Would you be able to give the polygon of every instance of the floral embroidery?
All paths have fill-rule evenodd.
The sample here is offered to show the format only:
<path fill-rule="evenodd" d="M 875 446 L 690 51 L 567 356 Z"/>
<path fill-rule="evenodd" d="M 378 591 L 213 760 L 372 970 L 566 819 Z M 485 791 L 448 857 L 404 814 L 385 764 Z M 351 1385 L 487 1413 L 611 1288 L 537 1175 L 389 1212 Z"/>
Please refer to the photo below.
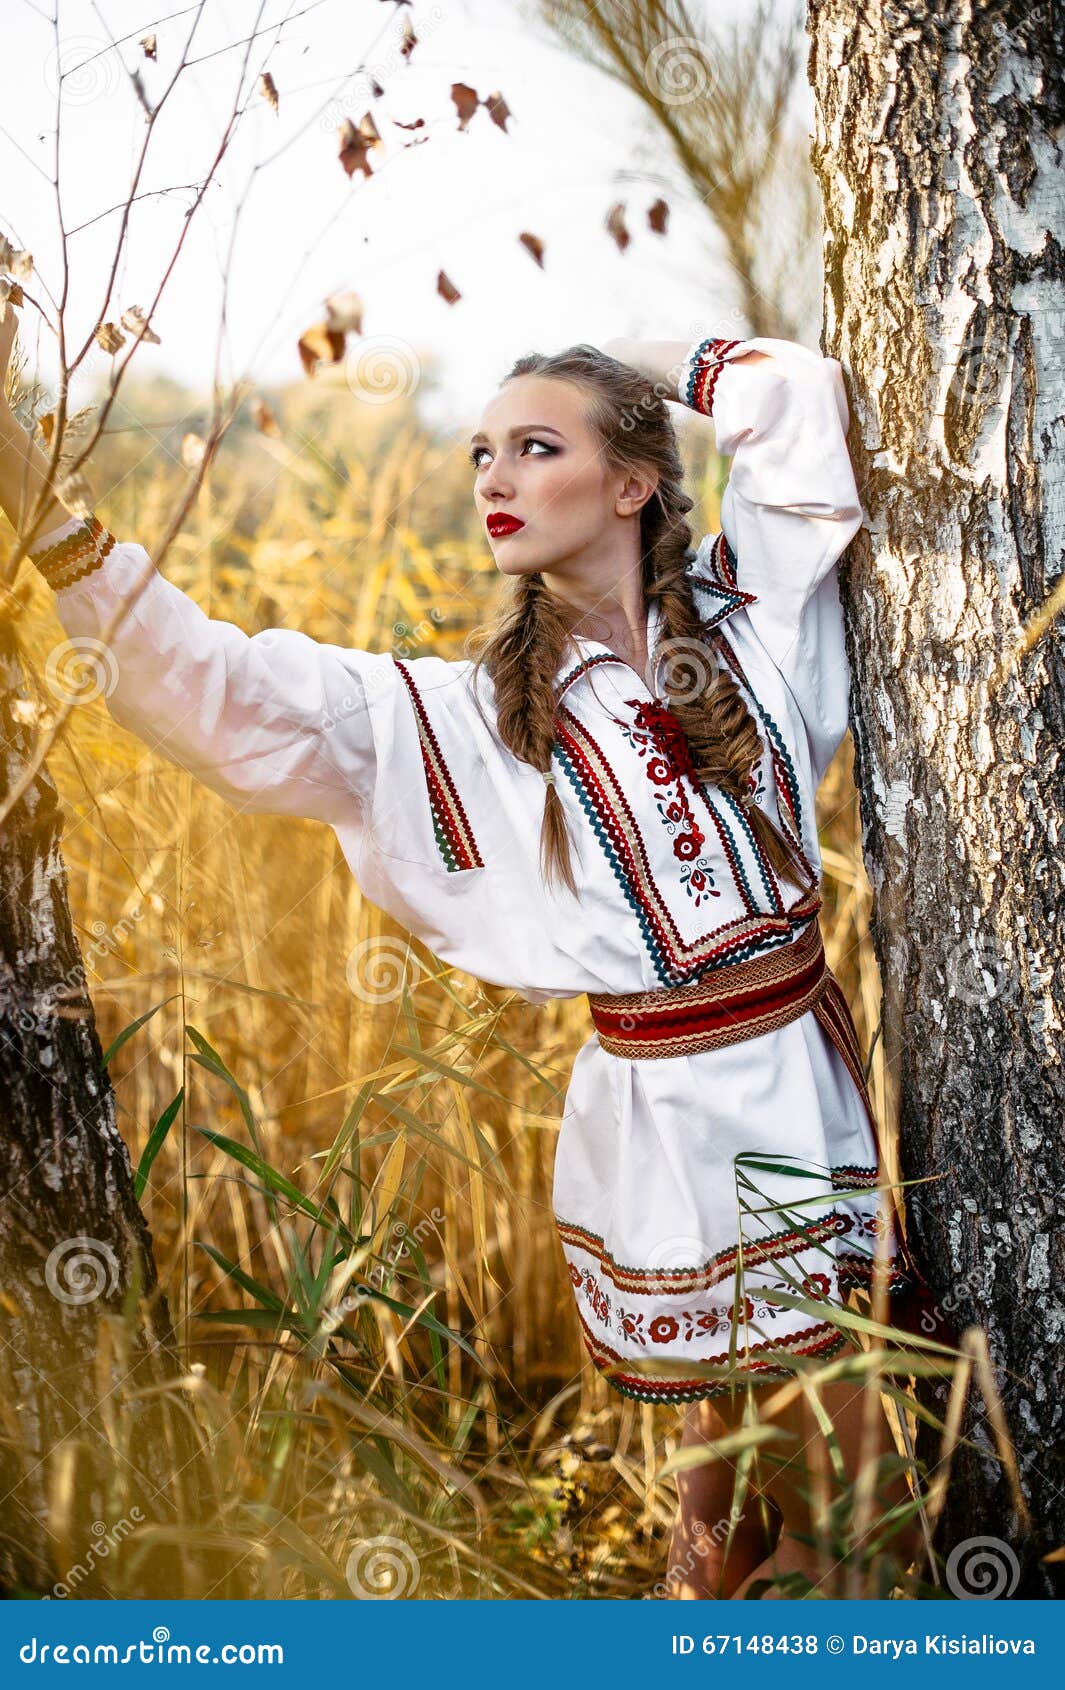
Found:
<path fill-rule="evenodd" d="M 679 1331 L 679 1323 L 674 1317 L 663 1315 L 655 1318 L 650 1324 L 648 1329 L 651 1339 L 657 1343 L 668 1343 L 676 1337 Z"/>
<path fill-rule="evenodd" d="M 826 1298 L 830 1295 L 831 1285 L 829 1277 L 823 1273 L 813 1273 L 806 1276 L 802 1282 L 802 1289 L 809 1296 L 819 1298 Z"/>
<path fill-rule="evenodd" d="M 646 773 L 654 788 L 656 805 L 672 841 L 674 855 L 683 867 L 680 880 L 697 909 L 705 897 L 722 895 L 713 882 L 712 858 L 702 850 L 707 838 L 699 826 L 684 785 L 685 778 L 698 785 L 698 777 L 687 738 L 677 717 L 664 701 L 634 698 L 624 701 L 635 711 L 632 725 L 618 717 L 612 718 L 645 762 Z M 668 792 L 664 789 L 674 786 L 676 791 Z"/>

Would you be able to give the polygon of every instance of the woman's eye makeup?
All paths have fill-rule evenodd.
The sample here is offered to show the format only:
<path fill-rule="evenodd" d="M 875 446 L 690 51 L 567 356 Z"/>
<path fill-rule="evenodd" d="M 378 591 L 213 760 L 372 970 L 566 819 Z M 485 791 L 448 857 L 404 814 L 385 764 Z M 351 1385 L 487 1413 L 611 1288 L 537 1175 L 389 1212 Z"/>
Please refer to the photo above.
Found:
<path fill-rule="evenodd" d="M 553 455 L 557 449 L 548 443 L 529 436 L 522 441 L 523 448 L 529 444 L 534 444 L 543 448 L 549 455 Z M 472 466 L 477 469 L 481 468 L 479 455 L 488 449 L 480 445 L 471 449 L 468 453 L 468 459 Z"/>

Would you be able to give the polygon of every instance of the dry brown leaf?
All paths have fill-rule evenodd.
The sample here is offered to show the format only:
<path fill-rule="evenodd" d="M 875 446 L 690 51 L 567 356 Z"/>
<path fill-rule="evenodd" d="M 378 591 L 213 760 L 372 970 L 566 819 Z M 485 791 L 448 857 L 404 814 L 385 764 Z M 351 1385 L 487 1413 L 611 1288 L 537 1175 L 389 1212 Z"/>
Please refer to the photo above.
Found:
<path fill-rule="evenodd" d="M 418 43 L 418 39 L 412 23 L 409 17 L 405 17 L 399 48 L 400 55 L 404 58 L 409 60 L 414 48 Z"/>
<path fill-rule="evenodd" d="M 605 228 L 615 241 L 621 251 L 625 250 L 630 241 L 630 236 L 624 223 L 624 202 L 617 202 L 610 210 L 606 219 Z"/>
<path fill-rule="evenodd" d="M 363 300 L 353 290 L 329 296 L 325 301 L 327 326 L 331 331 L 343 334 L 350 332 L 362 335 L 362 326 Z"/>
<path fill-rule="evenodd" d="M 424 127 L 425 121 L 422 117 L 411 122 L 407 123 L 392 119 L 394 127 L 406 130 L 415 130 Z"/>
<path fill-rule="evenodd" d="M 29 252 L 14 248 L 4 236 L 0 235 L 0 270 L 5 270 L 20 281 L 27 281 L 32 273 L 33 265 L 32 256 Z"/>
<path fill-rule="evenodd" d="M 665 234 L 669 215 L 669 206 L 664 199 L 658 198 L 647 211 L 648 223 L 653 232 L 660 234 Z"/>
<path fill-rule="evenodd" d="M 501 92 L 495 91 L 488 96 L 483 103 L 492 121 L 506 133 L 506 122 L 512 115 Z"/>
<path fill-rule="evenodd" d="M 126 338 L 122 333 L 120 328 L 113 321 L 107 321 L 97 326 L 94 332 L 94 338 L 103 350 L 109 354 L 115 354 L 126 342 Z"/>
<path fill-rule="evenodd" d="M 134 336 L 138 335 L 145 341 L 161 344 L 160 338 L 148 324 L 144 316 L 142 308 L 138 306 L 131 306 L 121 313 L 120 323 Z"/>
<path fill-rule="evenodd" d="M 258 91 L 269 103 L 274 111 L 278 111 L 279 101 L 276 85 L 271 73 L 267 71 L 261 74 L 258 86 Z"/>
<path fill-rule="evenodd" d="M 19 283 L 0 276 L 0 303 L 10 303 L 14 306 L 21 308 L 25 304 L 23 289 Z"/>
<path fill-rule="evenodd" d="M 480 102 L 475 90 L 470 86 L 460 82 L 451 84 L 450 94 L 459 117 L 459 129 L 464 131 Z"/>
<path fill-rule="evenodd" d="M 38 415 L 36 421 L 46 445 L 50 447 L 55 427 L 55 417 L 53 412 L 49 411 Z"/>
<path fill-rule="evenodd" d="M 361 170 L 366 178 L 372 175 L 369 160 L 369 151 L 382 145 L 381 139 L 371 115 L 367 111 L 357 128 L 349 117 L 338 127 L 339 147 L 339 159 L 349 179 L 356 170 Z"/>
<path fill-rule="evenodd" d="M 151 33 L 139 39 L 139 44 L 142 48 L 146 58 L 155 61 L 157 57 L 157 38 L 155 34 Z"/>
<path fill-rule="evenodd" d="M 250 408 L 253 424 L 259 432 L 277 437 L 281 437 L 281 430 L 275 414 L 269 404 L 261 398 L 256 398 L 251 403 Z"/>
<path fill-rule="evenodd" d="M 345 335 L 330 329 L 327 323 L 321 322 L 313 325 L 302 335 L 298 343 L 298 352 L 306 375 L 313 376 L 319 362 L 334 364 L 340 361 L 344 353 Z"/>
<path fill-rule="evenodd" d="M 530 232 L 522 232 L 519 237 L 520 242 L 532 256 L 540 267 L 543 268 L 543 254 L 545 249 L 543 241 L 537 236 Z"/>
<path fill-rule="evenodd" d="M 447 276 L 441 269 L 438 273 L 437 290 L 447 303 L 452 304 L 461 298 L 461 294 Z"/>

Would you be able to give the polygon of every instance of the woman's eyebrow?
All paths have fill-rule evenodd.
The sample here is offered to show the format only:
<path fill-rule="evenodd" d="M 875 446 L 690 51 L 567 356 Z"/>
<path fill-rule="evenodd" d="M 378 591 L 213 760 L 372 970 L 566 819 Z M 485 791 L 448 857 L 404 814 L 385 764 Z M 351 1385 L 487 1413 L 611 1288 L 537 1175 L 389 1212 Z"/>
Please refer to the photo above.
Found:
<path fill-rule="evenodd" d="M 526 423 L 513 426 L 507 433 L 507 438 L 512 438 L 534 429 L 538 431 L 551 433 L 556 435 L 560 438 L 565 438 L 561 431 L 550 426 L 533 423 Z M 470 439 L 470 446 L 487 441 L 488 437 L 481 432 L 477 432 Z"/>

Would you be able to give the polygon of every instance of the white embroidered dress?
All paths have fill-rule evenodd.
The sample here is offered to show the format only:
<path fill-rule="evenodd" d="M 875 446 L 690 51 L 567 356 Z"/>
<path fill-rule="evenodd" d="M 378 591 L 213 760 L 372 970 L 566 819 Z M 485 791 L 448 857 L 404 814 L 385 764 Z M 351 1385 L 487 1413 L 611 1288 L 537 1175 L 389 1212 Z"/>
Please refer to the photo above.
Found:
<path fill-rule="evenodd" d="M 544 884 L 537 854 L 545 791 L 541 774 L 514 758 L 492 733 L 491 681 L 482 675 L 478 710 L 469 663 L 427 656 L 404 660 L 317 641 L 293 629 L 246 633 L 205 613 L 155 569 L 141 544 L 112 541 L 104 562 L 56 593 L 59 618 L 73 640 L 109 640 L 117 681 L 106 702 L 113 718 L 241 808 L 313 816 L 331 825 L 365 896 L 400 920 L 441 959 L 536 1003 L 591 992 L 621 994 L 692 982 L 706 970 L 795 940 L 788 912 L 799 889 L 777 881 L 736 804 L 674 768 L 653 727 L 655 698 L 635 671 L 599 642 L 583 638 L 563 668 L 554 767 L 569 829 L 579 897 Z M 845 1341 L 816 1306 L 861 1279 L 878 1230 L 876 1146 L 854 1080 L 812 1011 L 779 1029 L 692 1056 L 631 1060 L 604 1052 L 593 1030 L 574 1061 L 557 1148 L 553 1203 L 586 1345 L 615 1388 L 648 1401 L 712 1396 L 722 1383 L 682 1370 L 692 1362 L 726 1362 L 734 1327 L 738 1361 L 771 1378 L 787 1371 L 788 1353 L 829 1355 Z M 711 395 L 719 449 L 733 459 L 717 534 L 702 539 L 693 568 L 697 603 L 739 659 L 766 746 L 755 800 L 777 819 L 776 780 L 786 781 L 808 860 L 820 872 L 813 796 L 847 725 L 849 674 L 835 564 L 863 519 L 845 441 L 847 406 L 839 364 L 790 341 L 717 341 Z M 710 412 L 697 342 L 689 349 L 680 394 Z M 764 1299 L 767 1287 L 796 1291 L 796 1269 L 809 1302 L 797 1310 Z M 745 1190 L 736 1157 L 758 1153 L 775 1171 L 746 1171 L 758 1191 Z M 148 583 L 113 635 L 106 627 L 143 578 Z M 35 542 L 37 555 L 79 527 L 73 519 Z M 654 662 L 659 616 L 652 604 L 647 643 Z M 767 353 L 767 361 L 738 362 L 748 350 Z M 738 1287 L 737 1245 L 746 1253 Z"/>

